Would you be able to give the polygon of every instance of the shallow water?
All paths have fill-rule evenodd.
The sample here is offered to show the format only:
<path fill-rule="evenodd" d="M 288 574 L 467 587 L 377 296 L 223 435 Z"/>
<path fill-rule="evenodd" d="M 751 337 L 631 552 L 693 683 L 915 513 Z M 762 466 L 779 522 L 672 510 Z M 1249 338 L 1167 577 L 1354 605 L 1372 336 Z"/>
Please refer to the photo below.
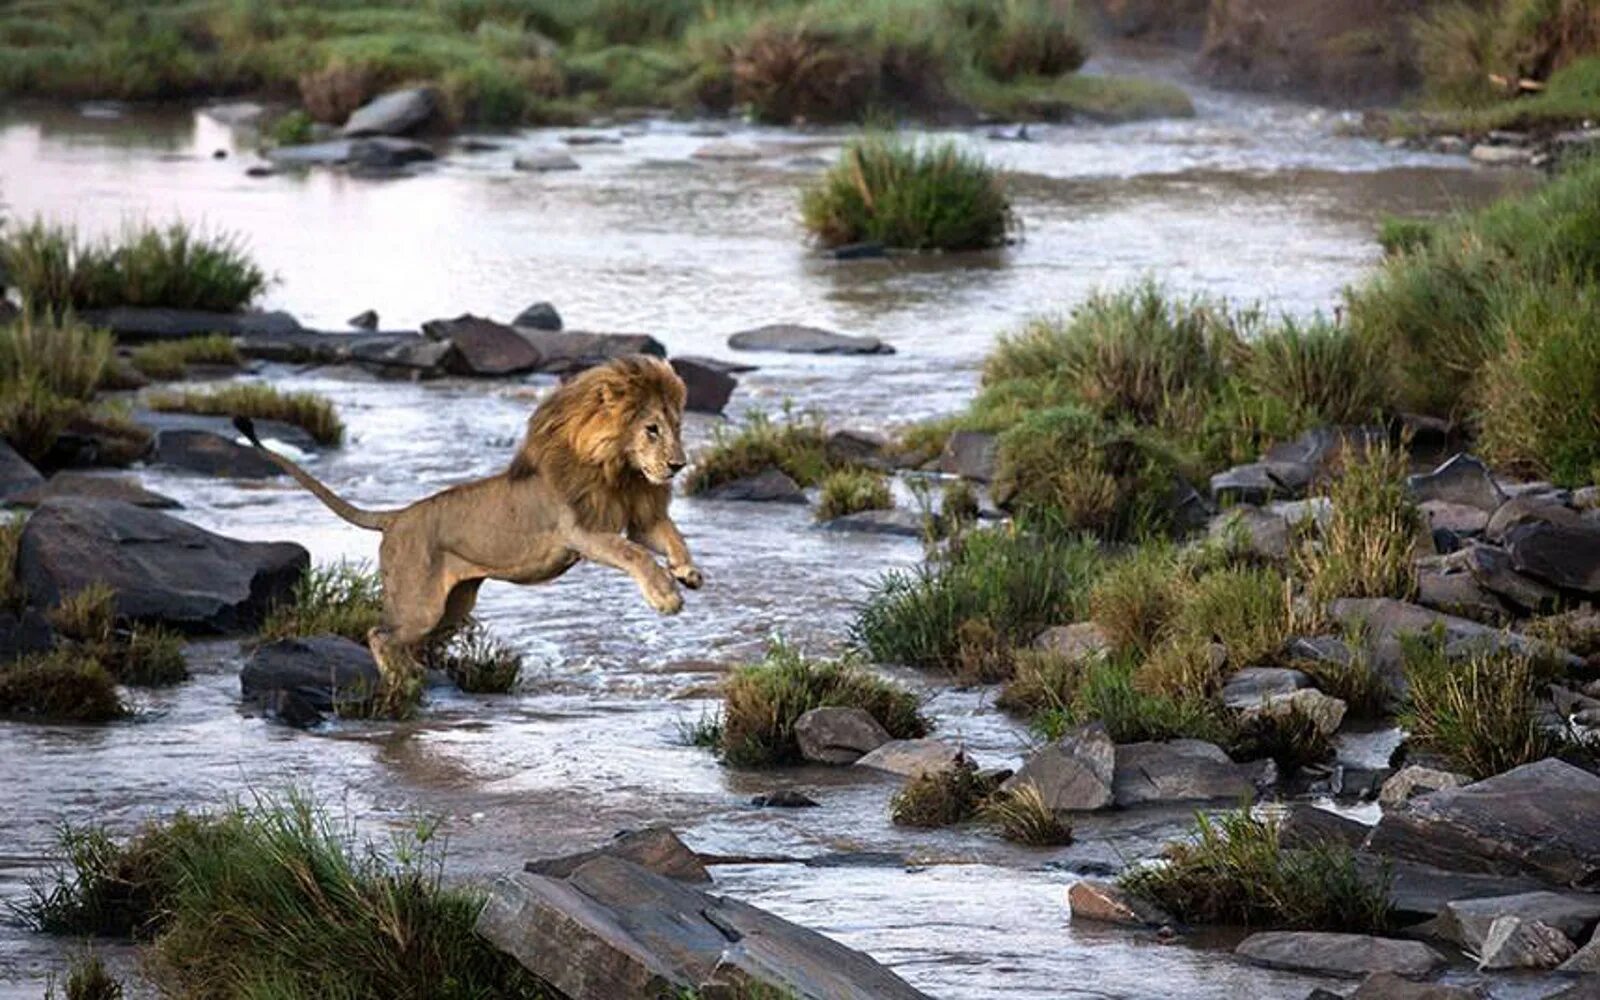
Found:
<path fill-rule="evenodd" d="M 536 299 L 554 300 L 571 328 L 654 333 L 674 353 L 727 356 L 726 334 L 766 322 L 802 322 L 885 338 L 899 353 L 860 359 L 752 356 L 762 369 L 743 378 L 732 407 L 816 406 L 838 424 L 876 429 L 956 409 L 971 395 L 981 358 L 998 334 L 1033 314 L 1069 308 L 1091 289 L 1154 273 L 1176 288 L 1247 299 L 1301 315 L 1327 309 L 1379 256 L 1372 235 L 1382 215 L 1474 205 L 1524 178 L 1336 135 L 1337 118 L 1304 107 L 1198 91 L 1196 120 L 1099 127 L 1032 128 L 1030 144 L 951 132 L 1014 169 L 1024 241 L 990 256 L 834 264 L 804 252 L 794 192 L 843 135 L 731 127 L 767 155 L 753 164 L 699 164 L 690 124 L 654 121 L 610 129 L 621 145 L 573 147 L 580 172 L 534 176 L 509 169 L 513 148 L 559 145 L 560 130 L 495 137 L 501 151 L 454 155 L 419 176 L 380 182 L 327 173 L 248 179 L 249 145 L 208 117 L 170 112 L 105 120 L 37 107 L 0 112 L 0 206 L 9 218 L 43 213 L 99 231 L 131 218 L 183 217 L 241 233 L 278 280 L 265 302 L 327 329 L 370 306 L 391 330 L 466 311 L 506 319 Z M 6 766 L 0 895 L 10 897 L 45 863 L 57 820 L 98 820 L 123 830 L 151 815 L 293 785 L 310 786 L 372 831 L 422 813 L 444 816 L 456 873 L 473 876 L 517 867 L 524 857 L 584 847 L 629 824 L 670 822 L 698 849 L 725 855 L 800 856 L 869 850 L 899 852 L 906 864 L 831 868 L 775 863 L 719 867 L 722 889 L 864 948 L 937 997 L 1301 997 L 1310 979 L 1238 967 L 1227 954 L 1069 924 L 1063 894 L 1075 871 L 1100 871 L 1146 852 L 1185 823 L 1183 810 L 1085 819 L 1072 848 L 1034 852 L 973 833 L 898 831 L 885 818 L 892 783 L 843 771 L 733 774 L 679 741 L 679 727 L 709 710 L 703 687 L 778 632 L 816 649 L 842 642 L 857 603 L 877 574 L 920 558 L 916 542 L 818 532 L 804 510 L 679 499 L 674 510 L 711 582 L 675 620 L 658 619 L 619 575 L 584 565 L 548 588 L 485 587 L 479 610 L 491 628 L 528 656 L 527 685 L 514 697 L 436 696 L 421 721 L 298 733 L 239 713 L 235 643 L 195 646 L 196 679 L 174 691 L 142 695 L 138 720 L 101 729 L 0 724 L 0 759 Z M 311 463 L 334 488 L 367 506 L 393 505 L 503 465 L 542 381 L 400 385 L 335 373 L 267 367 L 267 378 L 332 396 L 349 424 L 349 445 Z M 146 470 L 147 485 L 182 500 L 185 518 L 238 537 L 300 540 L 318 561 L 375 557 L 375 537 L 341 524 L 303 492 Z M 953 692 L 924 677 L 902 676 L 928 694 L 942 734 L 963 739 L 983 762 L 1015 763 L 1027 737 L 979 692 Z M 0 926 L 0 997 L 34 997 L 63 956 L 58 944 Z M 764 812 L 745 805 L 750 795 L 779 786 L 806 789 L 824 809 Z M 713 421 L 692 418 L 690 438 L 703 443 Z"/>

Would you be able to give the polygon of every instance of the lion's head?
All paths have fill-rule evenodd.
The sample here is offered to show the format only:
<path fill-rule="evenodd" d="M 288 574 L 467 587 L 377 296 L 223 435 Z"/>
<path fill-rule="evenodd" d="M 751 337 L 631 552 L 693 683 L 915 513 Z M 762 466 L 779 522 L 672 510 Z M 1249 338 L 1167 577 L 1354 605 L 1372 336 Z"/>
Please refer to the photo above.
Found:
<path fill-rule="evenodd" d="M 556 389 L 536 410 L 529 422 L 528 434 L 508 472 L 514 480 L 538 473 L 546 477 L 571 498 L 592 497 L 598 488 L 605 493 L 666 492 L 673 477 L 687 464 L 680 431 L 686 395 L 684 383 L 664 360 L 644 355 L 631 355 L 585 371 Z"/>

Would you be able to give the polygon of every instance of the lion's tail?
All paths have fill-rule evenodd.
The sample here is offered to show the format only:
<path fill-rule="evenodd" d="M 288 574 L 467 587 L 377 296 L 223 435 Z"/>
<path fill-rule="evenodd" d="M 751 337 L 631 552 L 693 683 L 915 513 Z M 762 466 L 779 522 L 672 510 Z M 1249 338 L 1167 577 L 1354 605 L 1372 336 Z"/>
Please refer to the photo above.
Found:
<path fill-rule="evenodd" d="M 252 419 L 242 416 L 234 416 L 233 423 L 236 429 L 264 456 L 282 469 L 312 493 L 339 517 L 359 527 L 371 530 L 383 530 L 392 522 L 397 512 L 387 511 L 371 511 L 358 508 L 346 501 L 294 462 L 266 448 L 257 436 Z"/>

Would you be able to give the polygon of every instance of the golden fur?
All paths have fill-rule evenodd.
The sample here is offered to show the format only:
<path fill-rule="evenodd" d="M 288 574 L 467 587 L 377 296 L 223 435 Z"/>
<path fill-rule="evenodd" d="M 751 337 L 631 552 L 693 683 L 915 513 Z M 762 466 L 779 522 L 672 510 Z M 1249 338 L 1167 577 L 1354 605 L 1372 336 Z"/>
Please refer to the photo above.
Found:
<path fill-rule="evenodd" d="M 411 649 L 433 636 L 457 627 L 471 612 L 483 579 L 530 584 L 553 580 L 584 558 L 620 569 L 632 576 L 650 605 L 665 615 L 679 612 L 683 601 L 677 585 L 698 589 L 703 579 L 668 512 L 672 478 L 686 463 L 680 432 L 686 388 L 670 366 L 658 358 L 631 355 L 588 370 L 556 389 L 530 417 L 527 434 L 509 468 L 500 474 L 453 487 L 399 510 L 378 512 L 355 508 L 294 463 L 263 448 L 263 452 L 342 517 L 359 526 L 381 531 L 380 564 L 384 603 L 382 623 L 369 633 L 369 644 L 389 684 L 401 682 Z M 235 421 L 259 449 L 248 421 Z M 651 551 L 667 557 L 664 568 Z"/>

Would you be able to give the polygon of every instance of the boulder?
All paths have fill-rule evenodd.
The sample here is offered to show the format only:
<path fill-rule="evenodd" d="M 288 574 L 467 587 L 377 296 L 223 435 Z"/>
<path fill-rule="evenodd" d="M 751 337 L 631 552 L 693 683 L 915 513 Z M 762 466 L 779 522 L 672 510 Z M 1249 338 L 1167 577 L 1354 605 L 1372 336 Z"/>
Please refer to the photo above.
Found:
<path fill-rule="evenodd" d="M 477 923 L 477 933 L 571 1000 L 618 1000 L 697 993 L 703 996 L 782 995 L 808 1000 L 925 1000 L 924 995 L 863 954 L 747 904 L 711 895 L 617 857 L 599 857 L 581 865 L 564 880 L 523 873 L 495 880 Z"/>
<path fill-rule="evenodd" d="M 936 773 L 953 767 L 963 756 L 959 747 L 934 739 L 917 739 L 891 740 L 857 760 L 854 765 L 910 778 L 929 773 Z"/>
<path fill-rule="evenodd" d="M 10 502 L 10 498 L 20 493 L 34 491 L 42 486 L 44 478 L 27 460 L 23 458 L 4 440 L 0 440 L 0 497 Z"/>
<path fill-rule="evenodd" d="M 850 532 L 922 539 L 926 533 L 926 525 L 923 515 L 913 511 L 895 508 L 867 510 L 846 514 L 830 519 L 823 524 L 823 529 L 834 532 Z"/>
<path fill-rule="evenodd" d="M 318 166 L 341 166 L 374 170 L 395 169 L 415 163 L 434 161 L 438 156 L 431 147 L 411 139 L 381 138 L 339 139 L 322 142 L 276 147 L 267 151 L 265 156 L 277 166 L 291 168 L 306 168 Z"/>
<path fill-rule="evenodd" d="M 1266 967 L 1334 976 L 1357 977 L 1383 972 L 1414 978 L 1427 976 L 1445 964 L 1444 957 L 1423 943 L 1356 934 L 1313 932 L 1266 932 L 1249 935 L 1234 951 L 1249 962 Z"/>
<path fill-rule="evenodd" d="M 1345 702 L 1341 699 L 1327 695 L 1317 689 L 1308 687 L 1300 690 L 1270 695 L 1253 705 L 1240 709 L 1241 717 L 1246 718 L 1262 715 L 1272 718 L 1281 718 L 1297 712 L 1312 720 L 1319 731 L 1326 736 L 1331 736 L 1337 732 L 1344 719 L 1347 707 Z"/>
<path fill-rule="evenodd" d="M 132 415 L 132 421 L 157 436 L 168 431 L 204 431 L 232 440 L 241 438 L 228 416 L 135 410 Z M 318 451 L 321 447 L 307 430 L 297 425 L 270 419 L 259 419 L 254 421 L 257 432 L 263 440 L 281 442 L 303 451 Z"/>
<path fill-rule="evenodd" d="M 1597 928 L 1590 940 L 1557 968 L 1563 973 L 1589 976 L 1600 987 L 1600 928 Z"/>
<path fill-rule="evenodd" d="M 1528 874 L 1558 885 L 1589 887 L 1600 885 L 1600 825 L 1593 821 L 1600 813 L 1600 777 L 1551 757 L 1463 787 L 1438 791 L 1415 798 L 1407 809 L 1384 813 L 1368 845 L 1372 851 L 1417 860 L 1446 869 L 1507 875 Z"/>
<path fill-rule="evenodd" d="M 543 358 L 535 347 L 512 327 L 468 314 L 453 319 L 429 321 L 423 324 L 422 333 L 431 340 L 450 343 L 454 348 L 447 365 L 453 365 L 456 374 L 476 376 L 504 376 L 530 372 L 542 367 Z"/>
<path fill-rule="evenodd" d="M 391 92 L 373 99 L 351 113 L 340 133 L 348 138 L 372 136 L 397 136 L 412 133 L 430 122 L 442 109 L 443 103 L 440 93 L 434 87 L 416 87 Z"/>
<path fill-rule="evenodd" d="M 1482 944 L 1478 966 L 1480 970 L 1530 969 L 1554 969 L 1572 957 L 1578 949 L 1562 932 L 1538 920 L 1506 915 L 1495 919 Z"/>
<path fill-rule="evenodd" d="M 995 434 L 984 432 L 958 430 L 950 434 L 939 460 L 939 471 L 983 483 L 991 482 L 994 476 L 998 452 L 998 440 Z"/>
<path fill-rule="evenodd" d="M 1263 667 L 1252 667 L 1238 670 L 1227 678 L 1222 691 L 1222 700 L 1227 707 L 1235 709 L 1257 708 L 1267 699 L 1313 687 L 1311 677 L 1302 671 L 1289 668 Z"/>
<path fill-rule="evenodd" d="M 1082 879 L 1068 886 L 1067 901 L 1073 922 L 1088 921 L 1127 926 L 1160 927 L 1173 925 L 1173 919 L 1158 907 L 1128 892 L 1115 883 L 1097 879 Z"/>
<path fill-rule="evenodd" d="M 738 383 L 733 376 L 722 370 L 695 359 L 682 357 L 670 360 L 672 368 L 684 382 L 687 390 L 686 409 L 691 412 L 721 414 Z"/>
<path fill-rule="evenodd" d="M 1473 146 L 1470 152 L 1470 158 L 1475 162 L 1490 166 L 1527 166 L 1532 164 L 1536 152 L 1528 147 L 1495 145 L 1486 143 L 1480 143 Z"/>
<path fill-rule="evenodd" d="M 1400 666 L 1402 636 L 1442 633 L 1446 654 L 1452 659 L 1460 659 L 1485 650 L 1524 653 L 1549 650 L 1545 646 L 1516 633 L 1501 631 L 1479 623 L 1390 598 L 1341 598 L 1330 603 L 1328 612 L 1348 632 L 1361 629 L 1372 666 L 1395 693 L 1403 693 L 1404 681 Z"/>
<path fill-rule="evenodd" d="M 1542 520 L 1520 524 L 1506 531 L 1506 542 L 1512 566 L 1519 572 L 1546 582 L 1556 587 L 1592 597 L 1600 595 L 1600 523 L 1585 520 L 1562 525 Z"/>
<path fill-rule="evenodd" d="M 794 732 L 804 759 L 817 763 L 848 765 L 891 740 L 891 736 L 871 714 L 860 708 L 831 706 L 811 709 L 801 715 L 795 724 Z"/>
<path fill-rule="evenodd" d="M 34 608 L 25 607 L 19 610 L 0 609 L 0 662 L 9 663 L 24 655 L 49 651 L 54 646 L 55 637 L 52 625 L 44 613 Z"/>
<path fill-rule="evenodd" d="M 826 439 L 824 449 L 829 462 L 838 465 L 859 465 L 882 469 L 890 468 L 890 463 L 884 458 L 888 443 L 884 437 L 870 432 L 842 429 L 830 433 Z"/>
<path fill-rule="evenodd" d="M 524 865 L 524 871 L 551 878 L 565 878 L 590 861 L 600 857 L 618 858 L 679 882 L 710 885 L 713 880 L 698 854 L 691 849 L 668 827 L 657 826 L 619 832 L 608 842 L 592 850 L 559 857 L 529 861 Z"/>
<path fill-rule="evenodd" d="M 1213 475 L 1210 480 L 1210 491 L 1213 502 L 1224 505 L 1237 503 L 1260 505 L 1276 499 L 1298 497 L 1311 481 L 1312 471 L 1308 466 L 1295 462 L 1257 462 L 1233 467 Z"/>
<path fill-rule="evenodd" d="M 7 506 L 24 507 L 35 507 L 50 499 L 58 497 L 90 497 L 120 501 L 154 509 L 175 509 L 181 506 L 176 500 L 146 489 L 135 477 L 65 471 L 54 474 L 49 480 L 17 493 L 7 496 L 4 501 Z"/>
<path fill-rule="evenodd" d="M 457 349 L 451 341 L 437 341 L 414 335 L 347 338 L 353 342 L 345 346 L 348 360 L 381 375 L 392 377 L 398 375 L 413 378 L 439 377 L 461 366 L 453 360 Z"/>
<path fill-rule="evenodd" d="M 1448 573 L 1425 569 L 1418 573 L 1417 603 L 1426 608 L 1490 625 L 1505 623 L 1509 616 L 1509 609 L 1496 595 L 1483 585 L 1469 572 L 1454 572 Z"/>
<path fill-rule="evenodd" d="M 1393 809 L 1404 805 L 1414 796 L 1448 788 L 1456 788 L 1471 782 L 1466 776 L 1420 765 L 1408 765 L 1385 781 L 1380 791 L 1378 801 L 1385 809 Z"/>
<path fill-rule="evenodd" d="M 109 330 L 120 343 L 136 343 L 153 340 L 180 339 L 218 334 L 242 337 L 270 337 L 295 334 L 303 329 L 293 316 L 284 312 L 219 313 L 202 311 L 133 307 L 117 307 L 109 309 L 80 311 L 77 317 L 88 325 Z"/>
<path fill-rule="evenodd" d="M 560 331 L 514 326 L 515 330 L 536 350 L 541 359 L 539 370 L 546 373 L 563 374 L 575 373 L 616 358 L 634 354 L 644 354 L 660 358 L 666 358 L 666 350 L 661 343 L 649 335 Z"/>
<path fill-rule="evenodd" d="M 1308 430 L 1292 441 L 1278 443 L 1269 448 L 1263 457 L 1266 462 L 1294 463 L 1305 466 L 1315 475 L 1332 471 L 1342 462 L 1346 449 L 1353 447 L 1364 450 L 1388 441 L 1388 434 L 1385 428 L 1378 426 L 1324 426 Z"/>
<path fill-rule="evenodd" d="M 723 483 L 706 490 L 699 495 L 705 499 L 733 501 L 770 502 L 803 504 L 807 502 L 804 490 L 791 478 L 780 470 L 770 467 L 757 474 Z"/>
<path fill-rule="evenodd" d="M 287 599 L 309 565 L 309 554 L 299 544 L 244 542 L 212 533 L 162 513 L 111 500 L 60 497 L 46 502 L 29 518 L 19 545 L 16 570 L 32 605 L 46 609 L 95 582 L 106 583 L 116 594 L 116 613 L 121 617 L 159 622 L 190 631 L 229 632 L 252 629 L 273 605 Z"/>
<path fill-rule="evenodd" d="M 1436 531 L 1444 530 L 1463 537 L 1481 534 L 1486 530 L 1491 514 L 1481 507 L 1444 500 L 1427 500 L 1419 505 L 1431 530 Z"/>
<path fill-rule="evenodd" d="M 1524 524 L 1545 522 L 1569 526 L 1579 526 L 1584 522 L 1579 513 L 1563 504 L 1546 496 L 1534 494 L 1514 497 L 1510 499 L 1493 513 L 1486 527 L 1485 534 L 1489 541 L 1502 545 L 1506 543 L 1511 529 Z"/>
<path fill-rule="evenodd" d="M 1504 550 L 1486 545 L 1472 545 L 1464 550 L 1463 561 L 1474 581 L 1486 590 L 1503 599 L 1514 607 L 1537 613 L 1553 611 L 1560 600 L 1560 592 L 1515 569 L 1513 557 Z"/>
<path fill-rule="evenodd" d="M 210 476 L 239 479 L 266 479 L 284 475 L 283 470 L 252 448 L 240 445 L 232 439 L 209 431 L 174 429 L 156 433 L 153 460 L 158 464 Z"/>
<path fill-rule="evenodd" d="M 1254 800 L 1258 783 L 1267 783 L 1276 777 L 1271 762 L 1236 765 L 1220 747 L 1201 740 L 1182 739 L 1165 742 L 1148 742 L 1117 746 L 1113 784 L 1116 804 L 1125 807 L 1152 803 L 1217 800 Z"/>
<path fill-rule="evenodd" d="M 324 635 L 277 640 L 257 646 L 239 673 L 243 701 L 266 710 L 302 729 L 321 721 L 323 714 L 367 704 L 381 687 L 381 675 L 368 647 L 342 637 Z"/>
<path fill-rule="evenodd" d="M 368 309 L 349 318 L 346 322 L 350 327 L 366 331 L 376 331 L 379 326 L 379 314 L 374 310 Z"/>
<path fill-rule="evenodd" d="M 1039 792 L 1045 804 L 1055 811 L 1091 811 L 1107 808 L 1115 803 L 1114 783 L 1117 749 L 1102 723 L 1095 722 L 1077 728 L 1033 753 L 1016 773 L 1001 786 L 1002 792 L 1013 793 L 1030 784 Z"/>
<path fill-rule="evenodd" d="M 1301 500 L 1283 501 L 1274 501 L 1266 506 L 1267 512 L 1283 517 L 1291 527 L 1308 526 L 1319 531 L 1324 530 L 1332 517 L 1333 507 L 1331 500 L 1327 497 L 1313 496 Z"/>
<path fill-rule="evenodd" d="M 1440 501 L 1472 508 L 1491 514 L 1507 499 L 1485 464 L 1471 455 L 1457 454 L 1429 473 L 1413 475 L 1407 478 L 1407 487 L 1418 502 Z"/>
<path fill-rule="evenodd" d="M 1422 862 L 1374 853 L 1364 844 L 1356 856 L 1358 870 L 1364 877 L 1379 879 L 1386 871 L 1390 880 L 1389 902 L 1396 919 L 1404 924 L 1437 923 L 1439 916 L 1448 903 L 1477 898 L 1501 897 L 1542 890 L 1546 884 L 1531 877 L 1448 871 Z"/>
<path fill-rule="evenodd" d="M 1436 928 L 1440 937 L 1475 953 L 1486 954 L 1485 943 L 1491 936 L 1493 925 L 1507 917 L 1530 923 L 1536 922 L 1554 929 L 1567 939 L 1581 939 L 1600 919 L 1600 896 L 1584 894 L 1536 891 L 1505 896 L 1476 898 L 1448 902 L 1440 913 Z"/>
<path fill-rule="evenodd" d="M 1035 636 L 1032 645 L 1034 649 L 1052 653 L 1070 660 L 1077 660 L 1110 653 L 1113 645 L 1102 628 L 1096 623 L 1087 621 L 1061 626 L 1054 626 L 1046 629 Z"/>
<path fill-rule="evenodd" d="M 1290 804 L 1288 813 L 1279 823 L 1279 836 L 1281 845 L 1294 848 L 1309 848 L 1326 845 L 1344 846 L 1353 849 L 1359 848 L 1370 831 L 1369 826 L 1341 814 L 1304 802 Z"/>
<path fill-rule="evenodd" d="M 719 141 L 705 144 L 697 148 L 690 154 L 693 159 L 715 162 L 746 162 L 760 159 L 762 155 L 759 149 L 747 144 L 734 141 Z"/>
<path fill-rule="evenodd" d="M 563 329 L 563 320 L 553 304 L 547 301 L 538 301 L 523 310 L 512 320 L 510 325 L 519 329 L 555 332 Z"/>
<path fill-rule="evenodd" d="M 727 343 L 731 349 L 793 353 L 826 354 L 893 354 L 895 349 L 874 337 L 845 335 L 817 328 L 792 324 L 773 324 L 735 333 L 729 336 Z"/>
<path fill-rule="evenodd" d="M 1393 973 L 1386 972 L 1370 974 L 1347 1000 L 1487 1000 L 1487 995 L 1478 989 L 1439 983 L 1417 983 Z"/>
<path fill-rule="evenodd" d="M 569 154 L 558 150 L 529 150 L 514 155 L 512 163 L 513 169 L 520 171 L 541 173 L 546 172 L 575 171 L 580 169 L 580 163 Z"/>
<path fill-rule="evenodd" d="M 1290 554 L 1290 521 L 1281 515 L 1252 505 L 1245 504 L 1225 511 L 1211 519 L 1207 532 L 1210 539 L 1230 541 L 1237 539 L 1241 541 L 1244 549 L 1255 558 L 1276 562 L 1286 561 Z"/>

